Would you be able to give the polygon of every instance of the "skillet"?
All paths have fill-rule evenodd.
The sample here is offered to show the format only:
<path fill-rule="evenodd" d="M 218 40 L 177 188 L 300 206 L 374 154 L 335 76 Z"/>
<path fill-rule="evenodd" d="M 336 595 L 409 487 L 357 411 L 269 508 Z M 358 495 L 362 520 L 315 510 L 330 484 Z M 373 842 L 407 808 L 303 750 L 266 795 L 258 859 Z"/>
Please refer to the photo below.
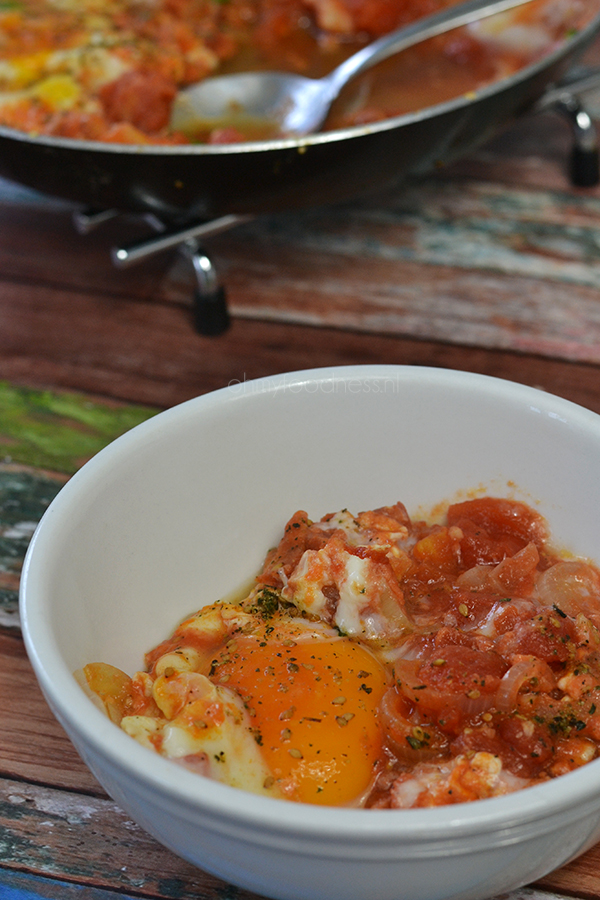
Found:
<path fill-rule="evenodd" d="M 228 145 L 136 146 L 29 135 L 0 126 L 0 175 L 41 192 L 97 210 L 114 209 L 122 212 L 151 213 L 175 226 L 225 215 L 257 215 L 339 202 L 396 185 L 408 177 L 418 175 L 462 156 L 542 101 L 563 78 L 600 31 L 600 12 L 585 28 L 567 39 L 542 59 L 474 94 L 375 123 L 310 136 Z"/>

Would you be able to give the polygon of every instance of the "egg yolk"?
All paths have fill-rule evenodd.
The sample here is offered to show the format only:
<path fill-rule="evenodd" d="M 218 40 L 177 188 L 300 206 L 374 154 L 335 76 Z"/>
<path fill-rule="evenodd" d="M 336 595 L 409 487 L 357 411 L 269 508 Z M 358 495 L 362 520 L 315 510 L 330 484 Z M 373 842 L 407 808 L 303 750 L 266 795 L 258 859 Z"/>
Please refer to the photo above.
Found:
<path fill-rule="evenodd" d="M 356 800 L 371 784 L 382 749 L 382 734 L 378 714 L 379 705 L 386 686 L 386 678 L 383 668 L 367 649 L 345 638 L 297 640 L 240 636 L 235 638 L 212 664 L 211 680 L 238 691 L 245 703 L 256 738 L 267 764 L 283 795 L 292 800 L 323 805 L 344 805 Z"/>

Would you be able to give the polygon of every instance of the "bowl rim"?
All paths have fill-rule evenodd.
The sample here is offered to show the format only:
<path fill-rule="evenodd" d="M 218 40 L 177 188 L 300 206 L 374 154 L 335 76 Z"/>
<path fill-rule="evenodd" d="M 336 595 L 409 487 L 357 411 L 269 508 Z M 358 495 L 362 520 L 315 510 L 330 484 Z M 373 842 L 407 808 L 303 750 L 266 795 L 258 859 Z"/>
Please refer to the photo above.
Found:
<path fill-rule="evenodd" d="M 183 815 L 191 816 L 201 808 L 216 830 L 241 826 L 260 843 L 260 834 L 285 840 L 291 837 L 323 841 L 323 855 L 332 836 L 345 842 L 364 841 L 384 847 L 401 842 L 407 846 L 485 834 L 511 828 L 510 843 L 518 829 L 544 817 L 549 830 L 552 816 L 561 815 L 567 825 L 570 811 L 578 819 L 587 808 L 600 806 L 600 758 L 553 781 L 500 797 L 427 809 L 393 810 L 368 810 L 344 807 L 324 807 L 262 797 L 188 772 L 140 745 L 110 722 L 87 698 L 64 661 L 50 628 L 43 595 L 43 569 L 53 542 L 55 522 L 65 515 L 80 491 L 85 490 L 122 455 L 128 456 L 136 446 L 164 427 L 236 400 L 243 395 L 304 387 L 308 384 L 396 377 L 404 384 L 419 382 L 445 388 L 468 389 L 500 398 L 590 431 L 600 439 L 600 416 L 588 409 L 543 390 L 496 377 L 443 368 L 403 365 L 352 365 L 300 370 L 244 382 L 242 393 L 232 384 L 179 404 L 139 424 L 100 451 L 69 480 L 49 506 L 35 532 L 25 557 L 20 588 L 20 614 L 25 646 L 41 688 L 61 724 L 114 769 L 124 770 L 133 782 L 177 804 Z M 598 785 L 598 800 L 593 799 L 594 774 Z"/>

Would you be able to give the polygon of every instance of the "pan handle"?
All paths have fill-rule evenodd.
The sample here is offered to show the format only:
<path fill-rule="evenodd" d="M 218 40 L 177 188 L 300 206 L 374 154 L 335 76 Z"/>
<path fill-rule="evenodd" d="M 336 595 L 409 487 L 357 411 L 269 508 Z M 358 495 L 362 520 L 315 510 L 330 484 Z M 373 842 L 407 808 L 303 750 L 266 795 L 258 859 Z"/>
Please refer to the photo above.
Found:
<path fill-rule="evenodd" d="M 230 327 L 230 319 L 224 287 L 220 282 L 215 268 L 210 257 L 206 254 L 196 238 L 191 238 L 180 244 L 179 249 L 191 262 L 195 273 L 197 286 L 193 298 L 193 305 L 194 327 L 199 334 L 210 336 L 216 336 L 225 332 Z"/>

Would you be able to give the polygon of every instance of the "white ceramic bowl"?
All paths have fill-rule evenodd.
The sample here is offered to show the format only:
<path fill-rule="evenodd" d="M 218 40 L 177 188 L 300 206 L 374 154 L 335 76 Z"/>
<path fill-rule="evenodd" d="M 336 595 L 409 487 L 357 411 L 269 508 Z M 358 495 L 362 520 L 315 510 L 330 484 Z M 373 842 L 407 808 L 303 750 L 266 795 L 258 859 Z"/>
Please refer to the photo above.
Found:
<path fill-rule="evenodd" d="M 143 653 L 166 636 L 183 616 L 239 586 L 254 573 L 291 513 L 302 507 L 314 518 L 343 507 L 358 511 L 402 500 L 411 512 L 477 487 L 534 502 L 548 519 L 557 545 L 600 559 L 600 416 L 551 395 L 501 380 L 442 369 L 372 366 L 307 371 L 233 385 L 160 414 L 117 440 L 73 476 L 46 513 L 31 543 L 22 578 L 21 613 L 28 653 L 49 704 L 98 780 L 129 815 L 174 852 L 225 880 L 279 900 L 476 900 L 514 889 L 565 863 L 600 839 L 600 760 L 549 783 L 504 797 L 435 809 L 374 811 L 317 807 L 258 797 L 193 775 L 139 745 L 98 712 L 76 683 L 71 673 L 89 661 L 106 661 L 131 672 L 141 667 Z"/>

